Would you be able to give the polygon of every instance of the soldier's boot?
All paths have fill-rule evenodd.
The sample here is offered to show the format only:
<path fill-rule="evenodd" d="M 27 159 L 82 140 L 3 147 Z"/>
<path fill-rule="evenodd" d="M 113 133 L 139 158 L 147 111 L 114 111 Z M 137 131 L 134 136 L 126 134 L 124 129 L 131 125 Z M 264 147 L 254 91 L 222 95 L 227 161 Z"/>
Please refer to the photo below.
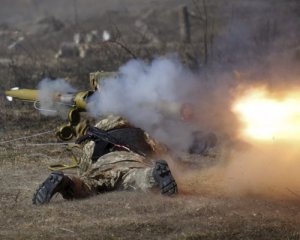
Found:
<path fill-rule="evenodd" d="M 87 197 L 90 193 L 90 192 L 83 182 L 79 179 L 74 177 L 74 179 L 64 175 L 63 172 L 57 171 L 53 171 L 49 176 L 39 187 L 36 191 L 34 195 L 32 200 L 33 204 L 37 205 L 41 205 L 49 202 L 52 197 L 56 192 L 62 194 L 63 198 L 69 200 L 75 198 L 80 198 Z"/>
<path fill-rule="evenodd" d="M 155 162 L 155 166 L 153 172 L 153 176 L 155 180 L 158 184 L 160 188 L 161 194 L 164 195 L 170 196 L 177 193 L 177 185 L 172 175 L 168 165 L 166 161 L 162 160 L 159 160 Z"/>

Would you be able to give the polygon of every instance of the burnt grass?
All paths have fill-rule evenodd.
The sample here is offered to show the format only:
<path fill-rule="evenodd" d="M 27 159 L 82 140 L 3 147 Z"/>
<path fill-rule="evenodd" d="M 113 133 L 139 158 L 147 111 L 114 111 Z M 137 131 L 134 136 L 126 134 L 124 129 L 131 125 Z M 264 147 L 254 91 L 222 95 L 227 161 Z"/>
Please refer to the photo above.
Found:
<path fill-rule="evenodd" d="M 63 146 L 31 146 L 37 143 L 58 142 L 54 135 L 55 129 L 66 121 L 56 117 L 46 117 L 39 114 L 30 103 L 7 102 L 0 92 L 0 142 L 53 130 L 51 133 L 29 139 L 0 144 L 0 239 L 184 239 L 188 240 L 205 239 L 300 239 L 300 196 L 294 194 L 294 200 L 285 201 L 251 197 L 223 197 L 217 194 L 185 195 L 180 193 L 175 197 L 170 198 L 151 193 L 125 192 L 112 192 L 101 194 L 82 200 L 66 201 L 58 195 L 54 196 L 50 204 L 39 207 L 32 205 L 32 197 L 36 189 L 49 174 L 48 166 L 53 163 L 67 161 L 70 157 Z M 11 51 L 7 51 L 7 45 L 17 39 L 0 41 L 0 59 L 9 60 L 9 64 L 0 63 L 0 91 L 16 86 L 34 89 L 43 77 L 62 77 L 79 89 L 88 89 L 88 72 L 99 70 L 115 70 L 134 55 L 150 61 L 154 56 L 176 51 L 184 59 L 188 59 L 185 63 L 191 67 L 196 63 L 195 56 L 200 56 L 200 65 L 203 58 L 203 34 L 197 17 L 199 7 L 191 10 L 197 15 L 191 19 L 191 27 L 194 32 L 192 45 L 186 46 L 173 41 L 170 45 L 153 46 L 147 43 L 143 45 L 144 37 L 142 33 L 131 31 L 134 21 L 150 9 L 140 9 L 141 15 L 125 16 L 127 12 L 108 11 L 102 16 L 86 18 L 74 32 L 74 26 L 66 21 L 65 28 L 58 32 L 35 34 L 26 37 L 20 48 Z M 96 28 L 100 32 L 104 29 L 110 29 L 118 35 L 116 39 L 127 47 L 131 53 L 116 45 L 101 45 L 93 46 L 94 54 L 84 59 L 77 58 L 53 59 L 62 41 L 72 41 L 73 34 L 76 30 L 87 32 Z M 176 1 L 166 1 L 167 7 L 171 7 L 164 16 L 164 10 L 158 5 L 143 19 L 153 32 L 161 37 L 163 43 L 177 37 L 178 30 L 174 23 L 177 15 L 172 12 L 172 6 Z M 207 37 L 213 38 L 222 27 L 222 19 L 219 15 L 214 22 L 214 32 Z M 0 30 L 14 31 L 18 26 L 1 24 Z M 209 5 L 208 10 L 211 19 L 217 8 Z M 16 8 L 21 7 L 24 1 L 18 1 Z M 171 27 L 169 32 L 158 27 Z M 19 37 L 23 34 L 19 27 Z M 99 26 L 101 22 L 106 26 Z M 158 19 L 164 23 L 158 23 Z"/>

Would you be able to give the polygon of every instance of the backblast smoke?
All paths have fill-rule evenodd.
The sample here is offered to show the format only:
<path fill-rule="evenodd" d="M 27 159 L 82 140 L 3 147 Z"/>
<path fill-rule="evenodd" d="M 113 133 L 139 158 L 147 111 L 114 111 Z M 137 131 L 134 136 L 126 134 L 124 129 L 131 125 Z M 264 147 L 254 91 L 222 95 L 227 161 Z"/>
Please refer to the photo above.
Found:
<path fill-rule="evenodd" d="M 300 151 L 298 147 L 299 139 L 282 132 L 284 128 L 274 129 L 274 115 L 263 109 L 260 116 L 255 116 L 256 121 L 264 121 L 267 135 L 257 130 L 256 126 L 248 125 L 254 122 L 249 118 L 258 109 L 250 107 L 250 112 L 244 114 L 244 110 L 249 108 L 242 101 L 250 89 L 256 91 L 264 87 L 266 94 L 263 99 L 250 99 L 250 106 L 254 103 L 261 107 L 265 102 L 276 104 L 269 107 L 284 114 L 289 107 L 284 104 L 296 94 L 300 94 L 296 87 L 299 76 L 299 59 L 296 38 L 300 24 L 298 18 L 293 17 L 291 3 L 283 5 L 278 1 L 239 1 L 233 7 L 228 29 L 222 36 L 218 36 L 215 40 L 216 49 L 210 59 L 210 64 L 205 71 L 194 73 L 180 63 L 179 59 L 173 56 L 159 57 L 149 63 L 139 60 L 131 60 L 119 69 L 119 75 L 113 79 L 106 79 L 101 82 L 99 91 L 92 96 L 87 108 L 93 116 L 112 114 L 122 115 L 135 125 L 146 130 L 150 135 L 166 144 L 174 151 L 187 151 L 192 141 L 192 134 L 195 130 L 216 132 L 220 144 L 210 156 L 194 156 L 194 161 L 210 161 L 217 158 L 216 164 L 207 164 L 211 167 L 192 167 L 177 160 L 169 161 L 181 192 L 192 194 L 218 194 L 230 196 L 256 195 L 279 198 L 296 198 L 300 193 Z M 278 126 L 293 124 L 298 128 L 299 111 L 295 110 Z M 193 118 L 187 121 L 182 119 L 182 106 L 187 104 L 193 108 Z M 240 10 L 247 10 L 247 15 L 239 14 Z M 252 135 L 245 134 L 250 128 Z M 260 134 L 264 138 L 254 138 Z M 273 127 L 270 131 L 268 123 Z"/>
<path fill-rule="evenodd" d="M 191 144 L 193 131 L 201 129 L 201 126 L 207 125 L 204 130 L 208 131 L 215 127 L 216 119 L 211 119 L 208 121 L 207 116 L 220 115 L 221 111 L 216 112 L 216 106 L 209 106 L 216 101 L 208 101 L 208 97 L 212 97 L 216 89 L 212 87 L 211 83 L 203 81 L 198 76 L 182 65 L 178 59 L 173 56 L 156 58 L 150 63 L 146 63 L 140 60 L 132 60 L 119 69 L 119 76 L 113 79 L 107 79 L 101 82 L 99 91 L 92 96 L 88 105 L 89 111 L 95 116 L 99 116 L 107 114 L 117 114 L 126 117 L 131 123 L 144 129 L 148 132 L 155 138 L 165 143 L 174 150 L 181 150 L 186 151 Z M 193 110 L 193 116 L 189 121 L 185 121 L 183 116 L 184 106 L 189 105 Z M 226 94 L 222 96 L 224 101 Z"/>
<path fill-rule="evenodd" d="M 232 17 L 225 35 L 216 40 L 219 47 L 219 52 L 214 60 L 214 69 L 212 73 L 221 80 L 223 71 L 234 73 L 233 81 L 227 83 L 231 84 L 230 91 L 230 100 L 224 103 L 218 102 L 219 109 L 222 105 L 229 115 L 234 114 L 235 121 L 231 123 L 236 131 L 229 142 L 223 141 L 220 147 L 223 156 L 220 163 L 208 168 L 200 170 L 191 170 L 177 164 L 173 166 L 176 171 L 176 176 L 183 192 L 201 194 L 206 193 L 231 196 L 259 196 L 286 199 L 299 200 L 300 192 L 300 170 L 299 129 L 300 123 L 299 116 L 300 106 L 299 97 L 300 93 L 298 85 L 299 77 L 299 60 L 298 49 L 299 15 L 294 15 L 299 4 L 293 1 L 240 1 L 232 7 Z M 217 118 L 220 125 L 227 126 L 223 118 Z M 220 85 L 214 88 L 221 90 Z"/>

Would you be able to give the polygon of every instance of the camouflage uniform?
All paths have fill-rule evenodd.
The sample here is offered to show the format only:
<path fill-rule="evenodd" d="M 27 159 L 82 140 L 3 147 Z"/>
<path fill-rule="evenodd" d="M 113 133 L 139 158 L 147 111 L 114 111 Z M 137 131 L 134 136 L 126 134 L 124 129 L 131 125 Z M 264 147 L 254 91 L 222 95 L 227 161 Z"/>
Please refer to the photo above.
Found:
<path fill-rule="evenodd" d="M 95 143 L 93 140 L 84 145 L 82 156 L 79 163 L 79 176 L 69 176 L 60 171 L 54 171 L 49 176 L 38 188 L 32 197 L 33 204 L 38 205 L 48 203 L 54 194 L 58 192 L 62 195 L 64 199 L 84 198 L 92 195 L 98 193 L 115 190 L 139 190 L 146 191 L 154 189 L 159 189 L 161 194 L 169 196 L 177 193 L 177 185 L 169 169 L 167 162 L 163 160 L 151 161 L 151 156 L 154 157 L 156 153 L 165 149 L 160 146 L 146 134 L 143 131 L 141 137 L 144 137 L 147 143 L 147 152 L 150 157 L 146 157 L 131 151 L 112 151 L 105 154 L 105 151 L 98 155 L 93 156 Z M 82 137 L 79 142 L 91 139 L 97 139 L 92 134 L 97 134 L 103 130 L 107 130 L 125 127 L 130 127 L 127 121 L 119 117 L 111 116 L 102 120 L 96 125 L 95 132 L 91 132 Z M 137 137 L 137 141 L 132 147 L 144 141 Z M 130 143 L 129 135 L 125 135 Z M 116 150 L 123 149 L 119 145 Z M 97 150 L 102 149 L 97 145 Z"/>
<path fill-rule="evenodd" d="M 79 174 L 80 178 L 85 185 L 85 191 L 89 194 L 117 189 L 124 190 L 140 190 L 147 191 L 157 186 L 152 174 L 154 165 L 151 159 L 142 156 L 134 152 L 120 151 L 111 152 L 100 157 L 96 162 L 92 163 L 92 156 L 95 143 L 91 141 L 84 145 L 82 155 L 79 162 Z M 98 122 L 95 126 L 100 129 L 107 131 L 108 130 L 125 127 L 130 127 L 130 124 L 124 119 L 120 117 L 110 115 L 106 118 Z M 167 150 L 152 139 L 145 133 L 145 138 L 151 147 L 154 153 L 163 152 Z"/>

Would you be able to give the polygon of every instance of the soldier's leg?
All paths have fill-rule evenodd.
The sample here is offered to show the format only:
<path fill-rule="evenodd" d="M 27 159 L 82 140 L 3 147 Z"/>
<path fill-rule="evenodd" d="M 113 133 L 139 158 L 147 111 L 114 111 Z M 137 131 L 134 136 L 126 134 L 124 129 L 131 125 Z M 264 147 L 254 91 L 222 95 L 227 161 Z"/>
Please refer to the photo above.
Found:
<path fill-rule="evenodd" d="M 33 204 L 40 205 L 49 202 L 52 197 L 55 193 L 60 193 L 64 199 L 84 198 L 96 194 L 100 192 L 109 191 L 117 189 L 121 182 L 122 177 L 127 170 L 128 172 L 128 168 L 119 168 L 117 167 L 105 169 L 100 168 L 95 165 L 92 169 L 81 176 L 68 176 L 63 174 L 63 172 L 56 171 L 51 173 L 47 179 L 40 185 L 33 197 Z"/>
<path fill-rule="evenodd" d="M 82 198 L 87 197 L 93 194 L 93 189 L 88 186 L 83 180 L 77 177 L 69 176 L 64 175 L 63 172 L 56 171 L 51 173 L 47 179 L 40 185 L 33 197 L 33 204 L 40 205 L 49 202 L 52 197 L 55 193 L 61 193 L 64 199 Z"/>
<path fill-rule="evenodd" d="M 147 167 L 143 168 L 135 168 L 129 169 L 127 173 L 123 176 L 122 184 L 120 188 L 124 190 L 132 190 L 136 191 L 139 190 L 147 192 L 147 191 L 152 190 L 158 189 L 158 184 L 155 180 L 153 176 L 153 168 L 151 167 Z"/>
<path fill-rule="evenodd" d="M 125 176 L 124 175 L 122 187 L 126 190 L 138 190 L 147 191 L 151 190 L 160 189 L 161 195 L 172 195 L 177 193 L 177 185 L 173 177 L 166 161 L 162 160 L 155 161 L 154 167 L 140 168 L 136 168 L 129 170 Z"/>
<path fill-rule="evenodd" d="M 152 165 L 141 163 L 141 156 L 128 152 L 115 152 L 104 155 L 97 163 L 93 164 L 92 168 L 81 176 L 80 179 L 95 192 L 100 192 L 116 190 L 138 190 L 147 191 L 156 189 L 160 189 L 161 194 L 166 195 L 171 195 L 177 193 L 177 185 L 166 161 L 162 160 L 157 161 Z"/>

